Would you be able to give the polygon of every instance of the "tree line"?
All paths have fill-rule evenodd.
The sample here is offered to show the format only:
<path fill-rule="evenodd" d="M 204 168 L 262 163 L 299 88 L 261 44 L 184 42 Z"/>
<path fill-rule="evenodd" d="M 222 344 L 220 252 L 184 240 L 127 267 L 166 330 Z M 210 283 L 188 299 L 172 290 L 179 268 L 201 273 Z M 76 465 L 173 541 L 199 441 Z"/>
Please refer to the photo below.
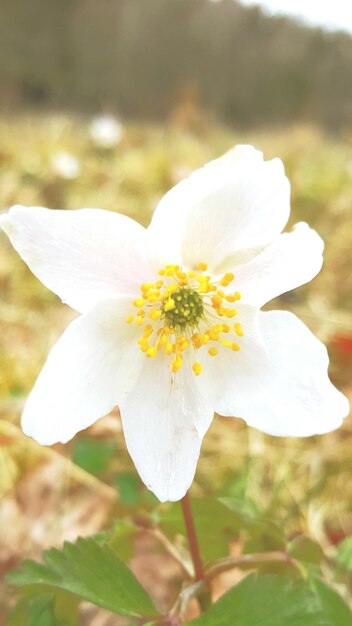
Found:
<path fill-rule="evenodd" d="M 90 112 L 105 108 L 115 110 L 127 118 L 156 120 L 165 119 L 183 105 L 198 107 L 225 122 L 239 126 L 297 121 L 311 121 L 334 131 L 352 124 L 352 38 L 343 32 L 327 33 L 320 29 L 310 28 L 286 18 L 268 18 L 256 7 L 244 7 L 233 0 L 212 1 L 208 0 L 30 0 L 2 0 L 0 27 L 0 104 L 4 107 L 28 106 L 61 107 Z"/>

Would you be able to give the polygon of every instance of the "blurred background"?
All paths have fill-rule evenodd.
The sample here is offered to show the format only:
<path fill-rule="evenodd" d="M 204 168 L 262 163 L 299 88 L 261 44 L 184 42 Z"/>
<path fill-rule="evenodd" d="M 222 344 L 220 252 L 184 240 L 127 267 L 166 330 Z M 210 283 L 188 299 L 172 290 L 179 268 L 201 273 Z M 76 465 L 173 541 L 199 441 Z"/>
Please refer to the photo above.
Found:
<path fill-rule="evenodd" d="M 326 9 L 314 1 L 269 0 L 262 3 L 221 0 L 36 0 L 2 0 L 0 28 L 0 211 L 16 203 L 66 209 L 98 207 L 121 212 L 147 225 L 158 200 L 169 188 L 198 167 L 238 143 L 251 143 L 264 151 L 266 158 L 282 157 L 292 185 L 292 216 L 289 225 L 303 219 L 319 231 L 326 243 L 325 266 L 315 281 L 270 303 L 270 307 L 293 310 L 329 347 L 332 381 L 348 395 L 352 396 L 351 243 L 352 211 L 352 25 L 347 0 L 336 0 Z M 173 540 L 184 550 L 178 505 L 159 505 L 141 484 L 126 451 L 117 410 L 66 445 L 43 449 L 22 435 L 18 420 L 26 397 L 51 347 L 74 314 L 36 280 L 1 234 L 0 247 L 0 577 L 26 557 L 38 558 L 43 548 L 114 527 L 114 548 L 130 562 L 141 580 L 156 595 L 161 606 L 171 605 L 180 582 L 180 567 L 169 554 L 167 541 Z M 331 557 L 352 533 L 351 455 L 352 431 L 350 419 L 335 433 L 306 440 L 273 438 L 246 427 L 241 420 L 216 418 L 205 440 L 192 493 L 196 502 L 197 522 L 205 559 L 252 550 L 269 550 L 291 537 L 308 536 Z M 343 557 L 338 568 L 324 564 L 326 576 L 350 602 L 352 575 Z M 82 623 L 97 626 L 118 623 L 89 605 L 83 607 Z M 218 509 L 220 496 L 230 498 L 239 524 L 227 526 L 226 514 Z M 11 600 L 4 590 L 0 612 L 0 623 Z M 219 581 L 219 594 L 229 581 Z M 248 527 L 248 518 L 259 522 Z"/>

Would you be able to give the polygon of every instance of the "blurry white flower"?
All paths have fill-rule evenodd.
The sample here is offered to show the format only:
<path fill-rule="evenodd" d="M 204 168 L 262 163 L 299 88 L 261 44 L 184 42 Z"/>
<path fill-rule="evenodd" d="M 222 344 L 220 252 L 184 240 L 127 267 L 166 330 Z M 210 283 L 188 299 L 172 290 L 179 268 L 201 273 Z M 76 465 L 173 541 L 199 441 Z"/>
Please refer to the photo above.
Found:
<path fill-rule="evenodd" d="M 280 311 L 261 312 L 260 308 L 273 298 L 312 279 L 321 269 L 323 242 L 306 224 L 298 224 L 292 232 L 280 234 L 289 217 L 289 185 L 280 159 L 264 162 L 262 154 L 249 146 L 239 146 L 225 156 L 206 165 L 168 192 L 159 204 L 147 229 L 125 216 L 102 210 L 55 211 L 42 208 L 13 207 L 0 223 L 21 256 L 41 281 L 82 315 L 70 325 L 51 352 L 28 399 L 22 418 L 23 431 L 42 444 L 64 442 L 119 405 L 127 447 L 143 480 L 161 501 L 180 499 L 193 480 L 202 440 L 212 420 L 214 410 L 222 415 L 242 417 L 251 426 L 276 436 L 309 436 L 337 429 L 348 412 L 348 400 L 329 382 L 327 350 L 292 313 Z"/>
<path fill-rule="evenodd" d="M 113 115 L 103 115 L 95 118 L 92 122 L 90 128 L 90 136 L 93 142 L 97 147 L 104 148 L 112 148 L 120 142 L 123 134 L 123 126 Z"/>
<path fill-rule="evenodd" d="M 53 157 L 52 162 L 52 166 L 53 170 L 57 176 L 61 177 L 68 180 L 72 180 L 79 177 L 81 169 L 80 162 L 77 158 L 70 154 L 66 152 L 59 152 Z"/>

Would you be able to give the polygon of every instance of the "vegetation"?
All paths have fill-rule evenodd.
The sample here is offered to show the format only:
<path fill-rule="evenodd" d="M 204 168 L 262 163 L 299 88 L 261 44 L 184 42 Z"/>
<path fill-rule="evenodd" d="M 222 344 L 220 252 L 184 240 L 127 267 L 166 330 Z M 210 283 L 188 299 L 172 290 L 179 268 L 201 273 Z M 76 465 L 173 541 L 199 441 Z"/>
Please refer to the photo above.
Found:
<path fill-rule="evenodd" d="M 132 561 L 134 571 L 161 611 L 171 607 L 190 568 L 179 503 L 160 505 L 141 485 L 125 448 L 117 411 L 63 446 L 43 449 L 24 437 L 19 427 L 19 412 L 49 349 L 74 314 L 36 280 L 2 236 L 0 254 L 0 473 L 1 575 L 13 569 L 26 557 L 38 559 L 45 548 L 86 535 L 96 535 L 96 539 L 48 552 L 41 569 L 30 564 L 10 576 L 10 582 L 27 591 L 11 617 L 10 626 L 26 624 L 50 624 L 53 588 L 58 624 L 77 624 L 77 602 L 68 589 L 102 608 L 84 603 L 81 608 L 81 624 L 119 624 L 109 611 L 131 616 L 129 622 L 135 624 L 140 611 L 156 619 L 154 606 L 124 564 Z M 9 117 L 0 121 L 0 194 L 1 210 L 15 203 L 69 209 L 91 206 L 120 211 L 147 225 L 158 200 L 165 191 L 193 169 L 238 143 L 249 142 L 264 150 L 266 158 L 281 156 L 292 184 L 292 223 L 306 219 L 326 240 L 325 268 L 312 283 L 282 297 L 270 305 L 295 311 L 330 348 L 331 375 L 336 385 L 351 397 L 351 369 L 352 331 L 349 314 L 352 290 L 350 285 L 352 168 L 351 149 L 347 142 L 332 140 L 312 127 L 299 126 L 289 129 L 244 134 L 203 122 L 200 127 L 184 110 L 182 120 L 167 127 L 138 125 L 128 126 L 120 143 L 113 149 L 98 149 L 89 139 L 89 120 L 59 115 Z M 305 625 L 348 626 L 350 617 L 346 607 L 324 584 L 334 588 L 347 603 L 352 603 L 352 501 L 350 491 L 352 430 L 350 421 L 333 434 L 307 439 L 275 439 L 248 428 L 239 420 L 216 418 L 206 438 L 192 492 L 194 513 L 204 562 L 217 561 L 207 569 L 214 600 L 251 570 L 273 577 L 247 578 L 213 607 L 211 616 L 193 624 L 234 624 L 220 620 L 236 615 L 238 625 L 256 624 L 255 607 L 250 618 L 240 610 L 242 598 L 261 597 L 263 626 Z M 83 570 L 90 558 L 98 564 L 105 554 L 111 561 L 111 576 L 126 576 L 128 583 L 112 593 L 95 579 L 96 569 Z M 74 178 L 66 178 L 55 167 L 55 157 L 63 151 L 77 158 L 80 166 Z M 67 578 L 63 565 L 79 554 L 81 569 Z M 274 623 L 270 607 L 263 600 L 275 597 L 275 614 L 282 618 Z M 197 608 L 191 602 L 185 615 L 189 621 L 197 616 Z M 126 595 L 131 584 L 135 590 L 133 607 Z M 5 612 L 14 602 L 7 588 Z M 34 587 L 45 595 L 27 595 Z M 297 605 L 297 612 L 292 614 L 286 607 Z M 327 619 L 328 606 L 334 617 Z M 309 580 L 309 591 L 301 582 Z"/>

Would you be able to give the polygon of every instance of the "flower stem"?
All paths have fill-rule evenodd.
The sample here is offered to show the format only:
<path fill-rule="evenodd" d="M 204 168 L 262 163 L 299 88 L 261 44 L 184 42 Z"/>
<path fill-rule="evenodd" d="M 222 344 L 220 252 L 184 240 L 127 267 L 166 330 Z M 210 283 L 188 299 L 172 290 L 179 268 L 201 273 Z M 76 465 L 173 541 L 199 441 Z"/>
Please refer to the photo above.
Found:
<path fill-rule="evenodd" d="M 195 581 L 200 581 L 204 580 L 204 571 L 197 537 L 188 493 L 180 500 L 181 504 L 184 520 L 189 546 L 194 568 L 195 577 Z"/>

